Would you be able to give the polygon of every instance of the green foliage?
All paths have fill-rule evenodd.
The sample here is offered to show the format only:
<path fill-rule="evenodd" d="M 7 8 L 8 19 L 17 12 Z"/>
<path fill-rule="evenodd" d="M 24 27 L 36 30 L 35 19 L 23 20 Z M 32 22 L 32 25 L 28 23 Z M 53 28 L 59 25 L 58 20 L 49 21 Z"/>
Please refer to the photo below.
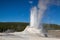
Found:
<path fill-rule="evenodd" d="M 47 28 L 49 30 L 60 30 L 60 25 L 54 24 L 43 24 L 44 28 Z"/>
<path fill-rule="evenodd" d="M 0 32 L 4 32 L 9 29 L 11 30 L 18 31 L 18 32 L 22 31 L 27 27 L 25 26 L 29 25 L 29 23 L 17 22 L 0 22 Z M 49 30 L 54 29 L 54 30 L 58 30 L 59 29 L 60 31 L 60 25 L 52 24 L 43 24 L 43 27 Z"/>
<path fill-rule="evenodd" d="M 0 22 L 0 32 L 3 32 L 9 29 L 11 30 L 18 31 L 23 31 L 28 24 L 29 26 L 29 23 L 25 23 L 19 22 Z"/>

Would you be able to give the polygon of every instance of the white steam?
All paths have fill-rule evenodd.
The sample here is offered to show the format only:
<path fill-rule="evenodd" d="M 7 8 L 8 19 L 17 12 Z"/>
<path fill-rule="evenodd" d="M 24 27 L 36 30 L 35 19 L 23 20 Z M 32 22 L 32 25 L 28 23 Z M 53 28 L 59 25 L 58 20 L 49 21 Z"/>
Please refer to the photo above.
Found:
<path fill-rule="evenodd" d="M 45 4 L 44 1 L 45 0 L 39 0 L 38 7 L 38 9 L 35 5 L 31 10 L 31 19 L 30 23 L 31 21 L 30 26 L 33 27 L 37 27 L 35 28 L 42 27 L 40 26 L 42 17 L 44 12 L 47 8 L 48 1 L 47 0 Z"/>
<path fill-rule="evenodd" d="M 41 32 L 42 30 L 44 33 L 46 33 L 46 31 L 44 32 L 44 30 L 45 30 L 41 24 L 42 24 L 41 21 L 44 14 L 48 7 L 52 5 L 60 6 L 60 0 L 39 0 L 37 5 L 38 7 L 35 6 L 31 8 L 31 12 L 30 23 L 30 27 L 37 28 L 39 28 Z M 30 3 L 32 3 L 31 1 Z"/>
<path fill-rule="evenodd" d="M 31 10 L 31 15 L 30 20 L 31 18 L 30 23 L 31 28 L 32 27 L 36 27 L 37 25 L 37 7 L 33 7 Z"/>
<path fill-rule="evenodd" d="M 31 9 L 31 26 L 37 26 L 37 27 L 40 26 L 42 17 L 43 17 L 44 13 L 48 7 L 48 6 L 53 5 L 55 5 L 60 6 L 60 0 L 39 0 L 37 7 L 38 5 L 38 9 L 36 6 Z M 31 2 L 32 4 L 32 1 Z M 37 25 L 37 24 L 38 24 L 39 25 Z"/>

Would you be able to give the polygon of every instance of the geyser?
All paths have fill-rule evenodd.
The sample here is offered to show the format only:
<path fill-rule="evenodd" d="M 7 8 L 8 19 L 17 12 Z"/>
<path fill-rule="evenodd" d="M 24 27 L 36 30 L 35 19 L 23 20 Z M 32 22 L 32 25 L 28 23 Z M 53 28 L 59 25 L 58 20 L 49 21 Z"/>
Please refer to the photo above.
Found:
<path fill-rule="evenodd" d="M 59 0 L 39 0 L 38 5 L 37 6 L 39 7 L 34 6 L 34 7 L 31 8 L 31 12 L 30 21 L 30 27 L 29 31 L 33 33 L 39 33 L 40 35 L 40 33 L 44 35 L 45 34 L 47 34 L 47 32 L 45 28 L 43 28 L 42 23 L 41 21 L 45 11 L 46 11 L 49 6 L 53 5 L 60 6 L 59 2 L 60 4 Z"/>
<path fill-rule="evenodd" d="M 30 23 L 30 27 L 34 29 L 33 31 L 32 29 L 30 30 L 36 33 L 41 34 L 42 34 L 43 30 L 43 26 L 42 25 L 41 20 L 45 11 L 47 8 L 48 1 L 47 0 L 45 4 L 44 0 L 39 0 L 39 2 L 37 6 L 39 7 L 37 7 L 35 6 L 31 8 L 31 15 L 30 20 L 31 18 Z"/>

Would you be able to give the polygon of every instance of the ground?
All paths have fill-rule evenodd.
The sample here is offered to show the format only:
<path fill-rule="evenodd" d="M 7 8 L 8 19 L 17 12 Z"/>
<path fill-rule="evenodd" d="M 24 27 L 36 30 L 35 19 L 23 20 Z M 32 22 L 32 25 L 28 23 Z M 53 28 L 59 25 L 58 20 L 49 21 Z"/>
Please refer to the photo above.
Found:
<path fill-rule="evenodd" d="M 27 31 L 22 31 L 24 32 L 20 32 L 8 33 L 0 33 L 0 40 L 60 40 L 60 38 L 47 37 L 43 37 L 34 33 L 31 33 Z M 30 29 L 30 28 L 29 27 L 29 29 Z M 37 31 L 38 31 L 38 30 L 37 29 Z"/>

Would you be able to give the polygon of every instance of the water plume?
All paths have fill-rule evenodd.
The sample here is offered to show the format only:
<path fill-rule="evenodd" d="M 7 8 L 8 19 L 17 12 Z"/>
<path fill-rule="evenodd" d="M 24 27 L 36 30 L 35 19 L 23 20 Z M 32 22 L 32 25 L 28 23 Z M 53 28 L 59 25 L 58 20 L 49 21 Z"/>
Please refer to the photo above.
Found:
<path fill-rule="evenodd" d="M 38 17 L 38 26 L 37 27 L 41 29 L 43 28 L 41 25 L 42 21 L 41 23 L 42 18 L 45 13 L 45 12 L 49 7 L 49 6 L 53 5 L 60 6 L 60 0 L 39 0 L 38 5 L 38 14 L 37 12 L 38 16 L 37 19 Z"/>
<path fill-rule="evenodd" d="M 45 13 L 45 12 L 49 6 L 53 5 L 60 6 L 60 1 L 58 0 L 39 0 L 37 5 L 38 7 L 35 6 L 31 8 L 31 12 L 30 21 L 30 27 L 36 28 L 37 29 L 41 31 L 39 31 L 40 33 L 42 31 L 44 34 L 48 32 L 45 31 L 43 31 L 47 29 L 43 28 L 41 20 L 42 20 L 43 16 Z M 32 29 L 31 28 L 31 30 L 32 30 Z M 34 31 L 33 30 L 33 32 L 34 32 Z"/>
<path fill-rule="evenodd" d="M 31 11 L 31 15 L 30 20 L 31 18 L 30 23 L 31 28 L 32 27 L 36 27 L 37 25 L 37 7 L 35 6 L 33 7 L 32 7 Z"/>

